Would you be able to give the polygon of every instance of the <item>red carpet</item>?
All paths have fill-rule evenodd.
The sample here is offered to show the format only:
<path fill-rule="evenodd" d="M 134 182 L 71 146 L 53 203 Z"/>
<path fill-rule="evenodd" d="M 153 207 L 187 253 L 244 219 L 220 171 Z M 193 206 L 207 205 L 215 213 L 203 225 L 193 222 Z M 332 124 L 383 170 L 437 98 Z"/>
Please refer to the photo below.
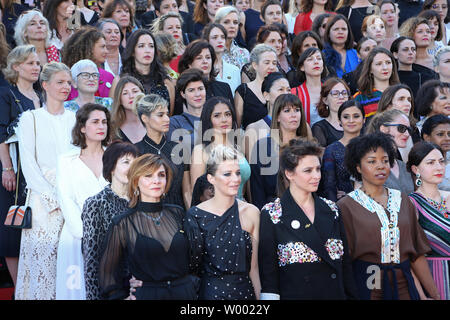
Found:
<path fill-rule="evenodd" d="M 10 287 L 12 288 L 0 288 L 0 300 L 11 300 L 14 290 L 14 288 Z"/>

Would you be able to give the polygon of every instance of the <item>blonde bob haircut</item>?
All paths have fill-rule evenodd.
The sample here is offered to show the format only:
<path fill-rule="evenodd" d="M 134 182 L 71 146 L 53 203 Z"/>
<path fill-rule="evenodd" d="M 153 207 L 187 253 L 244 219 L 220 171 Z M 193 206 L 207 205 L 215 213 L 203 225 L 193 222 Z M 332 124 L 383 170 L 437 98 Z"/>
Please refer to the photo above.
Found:
<path fill-rule="evenodd" d="M 156 94 L 151 94 L 147 95 L 140 93 L 135 96 L 133 103 L 132 108 L 134 112 L 138 117 L 145 128 L 145 124 L 142 120 L 142 115 L 150 116 L 152 112 L 153 112 L 159 108 L 166 109 L 168 110 L 170 104 L 165 99 L 160 96 Z"/>
<path fill-rule="evenodd" d="M 220 144 L 216 146 L 211 150 L 206 166 L 206 175 L 211 174 L 209 175 L 215 176 L 218 167 L 222 162 L 230 160 L 233 161 L 238 161 L 242 157 L 237 150 L 231 147 Z"/>
<path fill-rule="evenodd" d="M 128 181 L 127 193 L 130 200 L 129 205 L 130 208 L 134 208 L 139 201 L 140 197 L 140 191 L 138 187 L 138 182 L 141 177 L 151 175 L 156 171 L 162 166 L 164 167 L 166 175 L 166 185 L 163 193 L 167 193 L 170 188 L 173 174 L 171 169 L 168 163 L 160 156 L 152 154 L 145 154 L 133 160 L 127 175 Z"/>
<path fill-rule="evenodd" d="M 13 67 L 20 64 L 25 62 L 29 57 L 32 53 L 36 53 L 36 49 L 34 45 L 23 45 L 15 47 L 8 55 L 7 58 L 7 65 L 5 69 L 3 69 L 3 73 L 5 78 L 8 82 L 12 84 L 16 84 L 18 80 L 19 74 Z"/>

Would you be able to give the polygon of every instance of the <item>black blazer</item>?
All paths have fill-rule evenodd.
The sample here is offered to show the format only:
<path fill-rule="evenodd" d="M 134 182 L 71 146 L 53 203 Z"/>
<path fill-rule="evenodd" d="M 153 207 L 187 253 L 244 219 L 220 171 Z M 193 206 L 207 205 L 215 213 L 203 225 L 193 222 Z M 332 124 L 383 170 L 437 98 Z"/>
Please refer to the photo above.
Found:
<path fill-rule="evenodd" d="M 259 269 L 262 289 L 260 293 L 270 293 L 279 294 L 281 299 L 311 300 L 324 299 L 357 299 L 357 292 L 352 273 L 351 260 L 348 250 L 344 227 L 337 207 L 333 202 L 314 196 L 315 206 L 315 219 L 313 225 L 295 201 L 288 189 L 281 198 L 270 204 L 264 206 L 261 212 L 260 235 L 258 254 Z"/>

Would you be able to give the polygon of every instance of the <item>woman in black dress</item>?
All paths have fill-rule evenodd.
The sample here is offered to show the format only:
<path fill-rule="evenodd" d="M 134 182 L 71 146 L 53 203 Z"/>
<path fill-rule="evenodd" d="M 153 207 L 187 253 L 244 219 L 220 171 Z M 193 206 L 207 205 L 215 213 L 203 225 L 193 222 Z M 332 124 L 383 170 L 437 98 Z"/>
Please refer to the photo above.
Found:
<path fill-rule="evenodd" d="M 218 145 L 213 149 L 207 163 L 207 179 L 214 187 L 214 197 L 190 209 L 186 214 L 187 225 L 195 231 L 190 234 L 201 234 L 196 238 L 194 238 L 191 245 L 195 247 L 202 247 L 198 273 L 201 278 L 199 296 L 199 300 L 252 300 L 259 297 L 260 287 L 257 258 L 258 254 L 259 224 L 259 213 L 256 207 L 236 198 L 241 180 L 237 150 L 223 145 Z"/>
<path fill-rule="evenodd" d="M 230 104 L 234 103 L 232 92 L 228 83 L 217 81 L 215 78 L 218 72 L 214 68 L 217 58 L 213 47 L 205 40 L 195 40 L 188 45 L 185 50 L 179 61 L 178 70 L 180 74 L 189 69 L 194 68 L 200 69 L 208 80 L 206 90 L 206 100 L 214 96 L 221 96 L 230 100 Z M 174 114 L 181 114 L 183 111 L 183 107 L 181 95 L 177 92 L 176 106 Z"/>
<path fill-rule="evenodd" d="M 270 73 L 278 71 L 278 60 L 276 50 L 271 46 L 264 44 L 258 44 L 252 51 L 250 56 L 251 64 L 256 73 L 256 79 L 248 83 L 242 83 L 236 90 L 234 101 L 237 117 L 238 127 L 242 126 L 244 131 L 248 125 L 264 118 L 268 112 L 262 90 L 262 83 L 267 75 Z"/>
<path fill-rule="evenodd" d="M 346 101 L 348 101 L 350 94 L 350 90 L 345 81 L 337 78 L 329 78 L 323 85 L 321 90 L 320 99 L 317 108 L 319 115 L 324 119 L 317 122 L 311 128 L 314 136 L 322 147 L 326 147 L 332 143 L 342 138 L 344 133 L 340 124 L 338 117 L 338 111 L 340 106 Z"/>
<path fill-rule="evenodd" d="M 98 268 L 100 256 L 100 250 L 103 242 L 111 223 L 112 218 L 126 211 L 128 207 L 127 187 L 128 183 L 127 173 L 132 162 L 138 155 L 138 151 L 136 147 L 129 143 L 119 141 L 115 141 L 106 149 L 103 155 L 103 177 L 111 183 L 96 195 L 89 198 L 85 201 L 81 216 L 83 227 L 82 250 L 83 255 L 86 290 L 86 300 L 96 300 L 100 299 L 98 279 Z"/>
<path fill-rule="evenodd" d="M 135 78 L 128 75 L 121 76 L 114 93 L 113 103 L 111 107 L 111 120 L 113 127 L 113 136 L 117 139 L 119 139 L 125 142 L 136 143 L 141 141 L 146 132 L 145 128 L 140 121 L 133 109 L 133 102 L 138 93 L 144 93 L 144 89 L 141 83 Z"/>
<path fill-rule="evenodd" d="M 344 229 L 339 210 L 334 202 L 319 197 L 314 194 L 317 190 L 321 176 L 320 169 L 320 158 L 322 150 L 316 143 L 292 140 L 289 146 L 283 149 L 280 158 L 280 176 L 281 186 L 288 185 L 281 197 L 263 207 L 261 214 L 259 253 L 258 262 L 262 287 L 261 294 L 261 299 L 269 300 L 278 299 L 351 299 L 356 297 L 356 287 L 353 280 L 351 263 Z"/>
<path fill-rule="evenodd" d="M 99 283 L 102 297 L 108 299 L 125 299 L 129 292 L 124 282 L 131 275 L 142 281 L 142 286 L 136 287 L 134 295 L 138 300 L 192 300 L 197 298 L 196 279 L 189 274 L 190 254 L 190 243 L 187 236 L 183 229 L 183 220 L 184 210 L 179 206 L 161 203 L 163 194 L 169 191 L 173 174 L 170 167 L 162 157 L 151 154 L 146 154 L 133 161 L 128 173 L 128 196 L 130 200 L 129 208 L 124 214 L 114 217 L 103 247 L 99 267 Z"/>
<path fill-rule="evenodd" d="M 30 45 L 17 47 L 9 53 L 7 60 L 7 67 L 3 70 L 6 80 L 11 84 L 0 89 L 0 105 L 2 109 L 0 113 L 0 166 L 2 169 L 2 184 L 0 187 L 0 256 L 4 256 L 14 284 L 17 276 L 17 267 L 20 245 L 21 234 L 20 229 L 16 229 L 8 228 L 3 225 L 9 207 L 14 204 L 16 193 L 16 188 L 18 196 L 17 204 L 23 204 L 25 201 L 24 193 L 26 184 L 21 170 L 17 173 L 18 166 L 18 150 L 17 139 L 14 134 L 15 127 L 22 112 L 29 110 L 37 109 L 41 107 L 41 98 L 38 93 L 34 91 L 33 84 L 38 80 L 40 71 L 40 62 L 34 46 Z M 19 173 L 19 186 L 16 185 L 17 174 Z"/>
<path fill-rule="evenodd" d="M 169 102 L 170 107 L 169 109 L 171 114 L 173 113 L 175 100 L 175 88 L 169 77 L 165 68 L 159 58 L 155 40 L 153 35 L 148 30 L 140 29 L 132 33 L 130 37 L 127 41 L 127 45 L 122 57 L 122 64 L 121 76 L 127 74 L 137 78 L 142 84 L 146 94 L 158 94 Z"/>
<path fill-rule="evenodd" d="M 163 201 L 165 203 L 175 204 L 179 206 L 188 208 L 191 200 L 189 195 L 190 185 L 190 180 L 188 166 L 184 165 L 182 154 L 174 148 L 179 144 L 176 142 L 168 140 L 166 134 L 169 130 L 170 118 L 169 120 L 168 102 L 160 96 L 154 94 L 146 95 L 140 94 L 135 97 L 133 104 L 133 108 L 146 129 L 146 134 L 142 140 L 136 144 L 141 154 L 155 154 L 163 157 L 170 166 L 174 174 L 170 189 Z"/>

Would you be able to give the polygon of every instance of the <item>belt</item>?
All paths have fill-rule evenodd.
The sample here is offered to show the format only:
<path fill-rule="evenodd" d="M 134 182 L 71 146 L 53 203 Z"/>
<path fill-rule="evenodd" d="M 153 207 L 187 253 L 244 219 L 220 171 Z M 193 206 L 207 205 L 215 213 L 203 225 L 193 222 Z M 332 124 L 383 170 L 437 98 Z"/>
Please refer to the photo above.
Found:
<path fill-rule="evenodd" d="M 194 282 L 192 277 L 190 275 L 186 275 L 186 276 L 179 278 L 171 280 L 163 281 L 143 281 L 143 283 L 142 287 L 153 287 L 157 288 L 174 287 Z"/>

